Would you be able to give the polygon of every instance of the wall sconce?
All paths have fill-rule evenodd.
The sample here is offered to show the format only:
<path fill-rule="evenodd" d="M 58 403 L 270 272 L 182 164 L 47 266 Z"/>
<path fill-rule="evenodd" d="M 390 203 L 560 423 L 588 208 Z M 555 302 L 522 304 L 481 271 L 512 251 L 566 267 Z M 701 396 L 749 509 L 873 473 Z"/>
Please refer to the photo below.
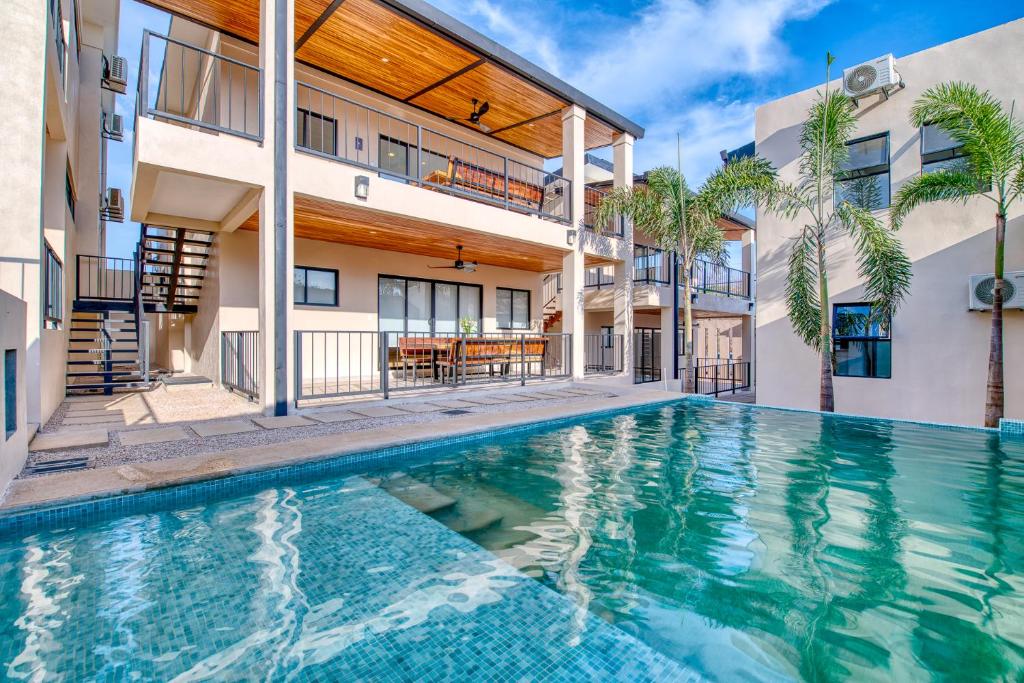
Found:
<path fill-rule="evenodd" d="M 696 292 L 692 292 L 690 296 L 691 304 L 693 304 L 697 303 L 698 295 Z"/>
<path fill-rule="evenodd" d="M 567 246 L 574 246 L 576 239 L 577 231 L 573 229 L 568 229 L 566 235 Z"/>
<path fill-rule="evenodd" d="M 369 186 L 369 177 L 361 175 L 355 177 L 355 184 L 354 191 L 355 197 L 362 200 L 366 200 L 368 198 Z"/>
<path fill-rule="evenodd" d="M 748 305 L 748 311 L 752 312 L 754 308 L 754 302 L 749 302 Z"/>

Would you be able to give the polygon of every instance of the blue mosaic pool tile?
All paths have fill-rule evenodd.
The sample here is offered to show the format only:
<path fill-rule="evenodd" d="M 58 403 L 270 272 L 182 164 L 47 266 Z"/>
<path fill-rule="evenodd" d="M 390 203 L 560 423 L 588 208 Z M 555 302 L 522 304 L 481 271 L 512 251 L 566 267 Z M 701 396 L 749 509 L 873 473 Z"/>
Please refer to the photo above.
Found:
<path fill-rule="evenodd" d="M 1017 435 L 1024 436 L 1024 420 L 1017 420 L 1002 418 L 1000 421 L 999 425 L 1000 432 L 1007 435 Z"/>
<path fill-rule="evenodd" d="M 439 452 L 464 444 L 497 440 L 513 434 L 531 433 L 642 410 L 658 410 L 681 400 L 680 397 L 636 407 L 628 407 L 594 411 L 584 415 L 545 420 L 500 429 L 461 435 L 330 457 L 288 466 L 278 467 L 200 482 L 61 505 L 0 513 L 0 538 L 8 534 L 23 534 L 33 531 L 91 524 L 120 516 L 159 511 L 171 507 L 208 502 L 213 499 L 247 494 L 269 487 L 339 475 L 360 473 L 372 468 L 406 459 L 413 455 Z"/>
<path fill-rule="evenodd" d="M 36 534 L 31 555 L 0 550 L 0 568 L 5 568 L 26 623 L 0 622 L 0 671 L 12 677 L 43 678 L 56 673 L 78 680 L 198 680 L 463 681 L 659 681 L 698 680 L 694 673 L 503 562 L 466 539 L 357 476 L 339 481 L 266 491 L 217 504 L 125 518 L 70 534 Z M 18 590 L 19 577 L 64 578 L 58 593 Z M 105 575 L 120 577 L 99 592 L 89 584 Z M 88 562 L 87 557 L 104 557 L 101 566 Z"/>

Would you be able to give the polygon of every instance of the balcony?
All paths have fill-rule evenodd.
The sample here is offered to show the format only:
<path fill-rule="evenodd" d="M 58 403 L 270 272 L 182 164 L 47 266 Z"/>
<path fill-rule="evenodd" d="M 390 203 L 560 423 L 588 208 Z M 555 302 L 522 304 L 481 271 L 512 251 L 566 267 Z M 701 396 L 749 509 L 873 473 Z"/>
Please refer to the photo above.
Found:
<path fill-rule="evenodd" d="M 584 191 L 584 228 L 602 235 L 621 238 L 624 234 L 624 220 L 622 216 L 614 216 L 598 225 L 597 218 L 598 208 L 608 192 L 588 185 Z"/>
<path fill-rule="evenodd" d="M 379 173 L 382 177 L 563 223 L 570 222 L 571 182 L 567 179 L 424 126 L 306 83 L 298 82 L 296 89 L 296 149 Z"/>
<path fill-rule="evenodd" d="M 751 296 L 750 273 L 704 260 L 696 260 L 691 269 L 691 280 L 692 286 L 695 291 L 715 294 L 723 296 L 749 300 Z"/>

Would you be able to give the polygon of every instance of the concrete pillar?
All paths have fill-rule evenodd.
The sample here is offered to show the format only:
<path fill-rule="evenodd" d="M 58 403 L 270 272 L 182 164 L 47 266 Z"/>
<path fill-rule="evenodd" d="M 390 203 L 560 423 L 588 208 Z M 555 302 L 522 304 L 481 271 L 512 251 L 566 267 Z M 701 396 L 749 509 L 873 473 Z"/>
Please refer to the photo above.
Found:
<path fill-rule="evenodd" d="M 663 306 L 659 309 L 661 316 L 661 339 L 660 360 L 663 384 L 669 387 L 678 387 L 679 382 L 673 379 L 673 370 L 676 360 L 674 352 L 675 347 L 673 341 L 673 336 L 678 333 L 675 328 L 676 318 L 672 306 Z"/>
<path fill-rule="evenodd" d="M 103 162 L 104 149 L 103 140 L 100 134 L 102 113 L 101 104 L 101 90 L 98 85 L 102 75 L 102 44 L 95 46 L 84 42 L 79 57 L 79 70 L 80 80 L 78 109 L 77 166 L 75 173 L 77 188 L 77 197 L 75 223 L 75 249 L 76 253 L 103 255 L 99 215 L 99 201 L 101 193 L 107 188 L 100 187 L 101 178 L 99 171 Z M 83 35 L 83 41 L 90 40 L 92 32 L 87 30 Z M 127 194 L 131 188 L 121 188 Z"/>
<path fill-rule="evenodd" d="M 0 108 L 3 112 L 4 129 L 3 162 L 0 166 L 0 235 L 0 288 L 25 301 L 25 352 L 23 377 L 27 392 L 27 422 L 37 424 L 41 421 L 40 402 L 42 283 L 41 263 L 42 251 L 42 177 L 44 165 L 47 48 L 53 42 L 46 3 L 35 0 L 8 0 L 0 5 L 0 43 L 5 46 L 6 77 L 0 79 Z"/>
<path fill-rule="evenodd" d="M 263 145 L 268 169 L 272 169 L 260 201 L 259 276 L 260 400 L 265 414 L 284 415 L 294 404 L 293 282 L 294 252 L 294 209 L 288 176 L 290 154 L 293 144 L 293 127 L 294 105 L 291 84 L 294 59 L 294 0 L 261 0 L 260 64 L 264 71 L 264 106 Z"/>
<path fill-rule="evenodd" d="M 634 379 L 633 346 L 633 330 L 634 326 L 633 295 L 635 261 L 633 257 L 633 227 L 631 221 L 624 221 L 621 260 L 616 263 L 615 268 L 614 319 L 614 332 L 622 337 L 623 369 L 624 378 L 631 383 Z M 634 138 L 626 132 L 614 137 L 613 144 L 614 188 L 628 188 L 633 186 L 633 152 Z"/>
<path fill-rule="evenodd" d="M 570 204 L 572 221 L 569 229 L 575 232 L 572 249 L 563 259 L 563 331 L 571 334 L 571 374 L 574 379 L 583 379 L 585 371 L 585 357 L 584 271 L 583 230 L 585 172 L 584 156 L 585 152 L 584 126 L 587 112 L 577 105 L 571 105 L 562 111 L 563 135 L 563 174 L 571 183 Z"/>
<path fill-rule="evenodd" d="M 751 383 L 755 381 L 756 343 L 756 316 L 757 312 L 756 299 L 756 235 L 754 231 L 747 231 L 742 237 L 742 268 L 750 274 L 750 286 L 751 300 L 754 304 L 751 308 L 749 315 L 744 316 L 742 320 L 742 346 L 743 360 L 750 362 Z"/>

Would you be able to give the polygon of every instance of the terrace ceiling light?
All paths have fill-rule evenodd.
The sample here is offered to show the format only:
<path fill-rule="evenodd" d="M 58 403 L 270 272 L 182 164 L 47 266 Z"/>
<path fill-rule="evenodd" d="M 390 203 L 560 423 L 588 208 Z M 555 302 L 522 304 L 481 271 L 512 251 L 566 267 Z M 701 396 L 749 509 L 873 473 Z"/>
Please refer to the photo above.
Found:
<path fill-rule="evenodd" d="M 355 177 L 355 184 L 354 191 L 355 197 L 362 200 L 366 200 L 368 198 L 369 186 L 369 176 L 360 175 Z"/>

